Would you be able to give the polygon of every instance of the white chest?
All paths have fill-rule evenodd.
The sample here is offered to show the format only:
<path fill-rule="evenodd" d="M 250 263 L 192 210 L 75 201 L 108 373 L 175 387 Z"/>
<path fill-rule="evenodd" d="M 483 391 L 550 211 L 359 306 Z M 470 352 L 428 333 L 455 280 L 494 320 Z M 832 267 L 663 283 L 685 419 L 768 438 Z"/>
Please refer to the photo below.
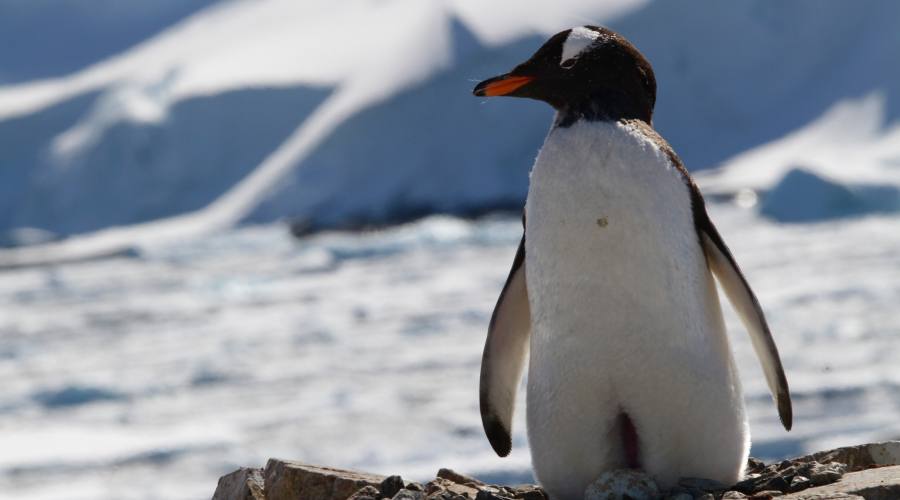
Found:
<path fill-rule="evenodd" d="M 527 280 L 536 342 L 548 334 L 558 339 L 588 331 L 620 336 L 625 332 L 640 332 L 640 337 L 657 335 L 660 328 L 689 329 L 696 316 L 705 312 L 701 302 L 709 286 L 705 262 L 694 230 L 689 188 L 664 153 L 649 140 L 624 124 L 601 122 L 579 122 L 568 128 L 557 128 L 550 133 L 533 167 L 527 204 L 526 255 Z"/>
<path fill-rule="evenodd" d="M 624 467 L 616 421 L 623 412 L 635 423 L 642 465 L 667 482 L 688 475 L 723 478 L 728 482 L 737 477 L 747 454 L 747 436 L 745 420 L 714 283 L 694 226 L 690 190 L 679 171 L 650 139 L 622 124 L 581 122 L 550 133 L 533 169 L 526 211 L 525 267 L 532 324 L 528 384 L 528 428 L 535 472 L 549 488 L 560 477 L 559 492 L 577 475 L 587 485 L 602 470 Z M 579 487 L 568 497 L 581 498 Z"/>

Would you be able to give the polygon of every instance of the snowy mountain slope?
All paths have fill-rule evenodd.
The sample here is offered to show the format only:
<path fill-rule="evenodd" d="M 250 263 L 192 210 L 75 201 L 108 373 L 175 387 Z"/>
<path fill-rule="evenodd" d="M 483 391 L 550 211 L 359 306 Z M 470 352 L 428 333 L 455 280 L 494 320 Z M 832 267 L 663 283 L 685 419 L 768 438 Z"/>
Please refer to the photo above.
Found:
<path fill-rule="evenodd" d="M 709 0 L 684 3 L 625 1 L 602 5 L 578 0 L 555 5 L 505 5 L 487 14 L 473 2 L 352 1 L 339 3 L 268 0 L 261 2 L 228 2 L 210 6 L 127 51 L 65 77 L 0 87 L 0 141 L 18 145 L 0 150 L 6 202 L 0 209 L 0 231 L 30 225 L 67 235 L 191 211 L 219 196 L 203 213 L 220 224 L 297 217 L 321 226 L 370 221 L 381 222 L 432 210 L 461 213 L 520 203 L 525 191 L 524 175 L 549 123 L 549 112 L 536 103 L 474 99 L 467 94 L 475 80 L 505 71 L 532 52 L 547 33 L 585 22 L 610 24 L 633 40 L 653 61 L 661 86 L 655 123 L 693 169 L 711 166 L 810 123 L 838 101 L 880 91 L 887 124 L 898 117 L 900 36 L 890 22 L 900 14 L 900 3 L 873 1 L 852 4 L 812 2 L 726 4 Z M 264 101 L 255 123 L 264 121 L 268 109 L 278 109 L 269 128 L 230 126 L 246 140 L 247 156 L 232 159 L 226 154 L 232 135 L 214 132 L 229 111 L 212 111 L 215 106 L 230 107 L 237 91 L 248 91 Z M 291 90 L 259 90 L 273 88 L 327 90 L 298 105 Z M 30 117 L 39 129 L 32 135 L 22 131 Z M 209 106 L 189 104 L 206 98 Z M 292 112 L 296 129 L 289 133 Z M 62 116 L 41 120 L 56 111 Z"/>
<path fill-rule="evenodd" d="M 527 190 L 528 172 L 536 152 L 531 146 L 542 142 L 553 114 L 544 104 L 533 101 L 498 100 L 477 102 L 470 91 L 479 77 L 500 71 L 496 64 L 498 60 L 515 61 L 541 43 L 541 37 L 533 36 L 491 51 L 484 46 L 465 25 L 454 20 L 451 25 L 452 64 L 426 81 L 387 99 L 359 111 L 338 126 L 249 216 L 250 221 L 262 222 L 284 217 L 303 218 L 315 227 L 326 227 L 353 222 L 383 222 L 436 212 L 467 214 L 496 208 L 519 210 Z"/>
<path fill-rule="evenodd" d="M 889 123 L 900 118 L 900 36 L 894 21 L 900 17 L 900 3 L 872 0 L 851 3 L 806 1 L 721 3 L 713 0 L 694 0 L 688 3 L 655 2 L 614 24 L 631 38 L 653 63 L 658 79 L 659 92 L 655 125 L 673 145 L 690 169 L 709 168 L 739 153 L 774 140 L 813 121 L 841 100 L 861 98 L 877 90 L 884 98 L 884 120 Z"/>
<path fill-rule="evenodd" d="M 121 107 L 132 105 L 137 98 L 125 90 L 96 97 L 89 117 L 82 117 L 83 123 L 51 136 L 56 138 L 44 153 L 12 164 L 20 173 L 9 169 L 0 175 L 28 176 L 30 182 L 26 186 L 19 185 L 14 197 L 0 199 L 0 213 L 12 219 L 4 222 L 7 227 L 28 226 L 48 227 L 65 234 L 84 232 L 111 225 L 123 225 L 199 210 L 215 200 L 251 172 L 297 128 L 299 116 L 306 116 L 328 96 L 328 89 L 299 86 L 266 89 L 251 88 L 180 100 L 165 109 L 149 111 L 149 116 L 120 120 Z M 68 103 L 54 106 L 35 121 L 31 115 L 0 123 L 0 133 L 25 135 L 22 141 L 12 142 L 13 154 L 28 155 L 42 150 L 33 147 L 34 140 L 48 136 L 29 130 L 23 134 L 23 121 L 34 121 L 36 126 L 48 128 L 64 119 L 71 107 L 90 98 L 78 97 Z M 60 113 L 61 117 L 45 116 Z"/>
<path fill-rule="evenodd" d="M 735 156 L 717 169 L 701 172 L 697 176 L 710 193 L 734 193 L 741 189 L 768 191 L 793 167 L 800 166 L 809 168 L 822 175 L 844 184 L 862 183 L 873 184 L 900 185 L 900 171 L 895 167 L 900 158 L 900 124 L 888 122 L 884 94 L 874 93 L 861 98 L 839 101 L 819 118 L 810 124 L 765 145 Z"/>
<path fill-rule="evenodd" d="M 745 3 L 736 5 L 701 0 L 689 7 L 660 1 L 633 11 L 611 24 L 633 39 L 655 64 L 660 90 L 655 123 L 687 163 L 697 169 L 720 163 L 735 154 L 772 141 L 815 120 L 837 102 L 877 90 L 883 97 L 878 107 L 867 107 L 876 130 L 900 117 L 900 73 L 893 61 L 900 57 L 900 41 L 882 6 L 900 15 L 900 5 L 883 6 L 873 3 L 846 13 L 847 5 L 794 2 L 790 5 Z M 312 220 L 318 225 L 328 226 L 348 220 L 382 221 L 410 211 L 436 211 L 461 213 L 484 206 L 517 206 L 527 190 L 525 173 L 549 123 L 549 115 L 522 101 L 491 100 L 476 108 L 466 104 L 465 85 L 452 85 L 470 74 L 476 79 L 502 72 L 529 55 L 542 42 L 537 36 L 491 49 L 475 47 L 457 55 L 451 68 L 417 87 L 355 115 L 292 172 L 291 182 L 283 185 L 253 213 L 252 221 L 263 221 L 286 215 Z M 860 139 L 848 147 L 861 150 L 870 144 L 853 130 L 856 122 L 830 126 L 830 133 L 849 133 Z M 464 25 L 452 33 L 455 44 L 471 42 Z M 766 167 L 742 165 L 749 172 Z M 390 176 L 381 166 L 390 164 Z"/>
<path fill-rule="evenodd" d="M 48 154 L 48 139 L 60 134 L 73 125 L 82 115 L 90 110 L 91 103 L 96 99 L 98 93 L 92 93 L 43 109 L 39 112 L 0 122 L 0 135 L 2 142 L 0 169 L 0 227 L 9 228 L 18 226 L 15 219 L 22 208 L 28 201 L 29 186 L 34 182 L 35 170 L 39 169 Z"/>
<path fill-rule="evenodd" d="M 12 121 L 101 88 L 104 95 L 69 128 L 52 137 L 41 136 L 30 139 L 41 147 L 19 157 L 48 159 L 46 168 L 37 168 L 26 160 L 5 169 L 23 171 L 8 188 L 39 209 L 21 211 L 18 205 L 3 211 L 19 225 L 30 225 L 61 231 L 74 224 L 80 230 L 101 228 L 124 221 L 114 213 L 124 209 L 97 203 L 91 195 L 124 187 L 125 194 L 113 193 L 112 197 L 132 196 L 137 208 L 128 222 L 148 221 L 163 212 L 177 211 L 184 202 L 171 199 L 206 182 L 206 172 L 230 166 L 212 162 L 200 168 L 181 168 L 188 159 L 174 145 L 196 150 L 211 161 L 231 147 L 220 133 L 204 134 L 204 129 L 217 128 L 220 117 L 212 106 L 193 106 L 201 115 L 183 117 L 183 122 L 192 122 L 199 132 L 184 131 L 190 138 L 180 142 L 172 132 L 159 132 L 173 125 L 173 111 L 180 102 L 239 89 L 280 86 L 301 81 L 317 86 L 342 84 L 342 90 L 321 111 L 326 123 L 359 107 L 361 102 L 374 99 L 417 79 L 420 71 L 397 71 L 396 64 L 412 64 L 426 71 L 443 60 L 423 61 L 420 54 L 441 53 L 440 46 L 446 40 L 434 35 L 429 43 L 410 43 L 430 33 L 442 34 L 434 22 L 442 18 L 430 8 L 408 8 L 399 2 L 384 3 L 360 2 L 342 4 L 340 8 L 326 8 L 329 3 L 263 2 L 232 2 L 196 15 L 128 53 L 69 77 L 0 90 L 0 115 Z M 252 145 L 272 143 L 254 163 L 233 166 L 243 173 L 254 171 L 246 183 L 231 182 L 229 195 L 217 201 L 213 222 L 205 224 L 210 229 L 232 223 L 247 211 L 248 191 L 257 199 L 278 177 L 269 173 L 284 168 L 285 158 L 295 154 L 298 141 L 277 142 L 284 137 L 276 123 L 244 131 Z M 43 213 L 39 207 L 59 205 L 54 189 L 32 190 L 39 170 L 70 173 L 70 178 L 56 184 L 72 195 L 70 205 L 83 201 L 82 212 L 96 213 L 73 223 L 59 222 L 57 213 Z M 308 116 L 292 100 L 276 99 L 279 111 L 284 117 L 295 116 L 294 135 L 304 144 L 327 133 L 328 127 L 313 122 L 309 130 L 300 126 Z M 337 22 L 320 22 L 324 12 L 342 23 L 349 33 L 367 33 L 375 41 L 362 44 L 340 39 L 326 52 L 316 45 Z M 359 47 L 364 51 L 392 53 L 398 57 L 392 64 L 366 63 L 341 53 Z M 390 20 L 404 23 L 413 27 L 392 37 Z M 147 147 L 147 136 L 168 135 L 173 139 L 157 141 L 157 151 Z M 246 30 L 256 34 L 256 44 L 233 35 Z M 143 178 L 161 177 L 161 182 L 137 184 Z M 305 20 L 308 29 L 296 30 L 297 19 Z M 219 106 L 230 106 L 223 98 L 219 98 Z M 365 77 L 366 85 L 352 83 Z M 53 185 L 53 181 L 44 179 L 42 185 Z M 70 162 L 79 168 L 67 169 Z M 10 129 L 21 130 L 16 123 Z"/>
<path fill-rule="evenodd" d="M 42 78 L 58 77 L 78 70 L 124 51 L 150 37 L 181 19 L 212 4 L 218 0 L 155 0 L 151 2 L 122 2 L 118 0 L 4 0 L 0 5 L 0 84 L 14 84 Z"/>
<path fill-rule="evenodd" d="M 862 215 L 868 213 L 899 212 L 900 205 L 900 124 L 886 122 L 885 98 L 881 93 L 874 93 L 861 99 L 852 99 L 838 102 L 817 120 L 773 142 L 736 156 L 717 169 L 700 172 L 696 178 L 708 194 L 715 196 L 738 196 L 738 200 L 751 205 L 761 198 L 759 209 L 762 214 L 783 222 L 803 222 Z"/>

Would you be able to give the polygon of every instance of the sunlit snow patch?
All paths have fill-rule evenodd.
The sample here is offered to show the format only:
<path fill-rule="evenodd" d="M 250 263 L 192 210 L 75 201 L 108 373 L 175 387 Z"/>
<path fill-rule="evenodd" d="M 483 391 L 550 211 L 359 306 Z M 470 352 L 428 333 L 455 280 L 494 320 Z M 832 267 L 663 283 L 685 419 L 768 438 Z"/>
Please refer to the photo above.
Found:
<path fill-rule="evenodd" d="M 885 96 L 875 93 L 859 99 L 838 102 L 818 119 L 805 127 L 780 139 L 737 156 L 718 169 L 697 173 L 696 177 L 705 194 L 719 198 L 731 196 L 740 205 L 748 207 L 758 205 L 761 214 L 782 222 L 805 222 L 875 213 L 900 211 L 900 125 L 885 122 Z M 744 203 L 748 190 L 761 194 L 762 204 Z"/>

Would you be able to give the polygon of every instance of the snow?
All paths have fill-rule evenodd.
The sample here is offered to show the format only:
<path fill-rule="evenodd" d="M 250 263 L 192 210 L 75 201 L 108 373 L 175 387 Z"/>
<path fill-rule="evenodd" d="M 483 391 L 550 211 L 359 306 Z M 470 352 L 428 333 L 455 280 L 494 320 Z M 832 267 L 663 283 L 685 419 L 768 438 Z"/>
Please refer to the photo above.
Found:
<path fill-rule="evenodd" d="M 556 2 L 551 6 L 538 0 L 519 1 L 515 0 L 498 0 L 492 3 L 492 9 L 485 9 L 483 3 L 470 0 L 451 0 L 448 4 L 453 12 L 482 40 L 490 46 L 497 46 L 534 34 L 551 35 L 568 28 L 584 25 L 602 25 L 618 19 L 647 5 L 650 0 L 611 0 L 600 3 L 592 0 L 563 0 Z M 538 47 L 531 47 L 533 52 Z"/>
<path fill-rule="evenodd" d="M 158 33 L 168 26 L 212 4 L 216 0 L 160 0 L 135 4 L 126 4 L 112 0 L 94 0 L 89 3 L 73 0 L 30 0 L 5 3 L 0 23 L 0 60 L 4 60 L 0 72 L 0 83 L 7 84 L 61 76 L 78 70 L 121 52 Z"/>
<path fill-rule="evenodd" d="M 843 184 L 861 184 L 900 185 L 900 170 L 892 167 L 900 160 L 900 125 L 887 121 L 885 96 L 881 93 L 874 93 L 860 98 L 838 101 L 811 123 L 777 140 L 734 157 L 715 170 L 697 173 L 705 189 L 712 193 L 728 193 L 744 188 L 765 191 L 769 190 L 791 169 L 798 165 L 807 165 L 816 172 Z"/>
<path fill-rule="evenodd" d="M 775 334 L 794 395 L 795 429 L 784 434 L 746 334 L 730 309 L 725 310 L 746 392 L 755 455 L 772 459 L 816 449 L 898 437 L 900 298 L 900 124 L 900 32 L 894 27 L 900 4 L 888 1 L 749 3 L 566 0 L 552 4 L 502 0 L 488 9 L 473 0 L 164 1 L 90 9 L 44 0 L 19 3 L 0 18 L 0 119 L 0 242 L 24 247 L 0 250 L 0 377 L 8 383 L 0 397 L 0 491 L 16 491 L 16 498 L 207 498 L 220 474 L 276 456 L 424 479 L 443 466 L 510 483 L 531 480 L 522 408 L 514 424 L 512 456 L 499 460 L 482 434 L 477 407 L 478 365 L 487 323 L 521 233 L 519 217 L 467 220 L 438 216 L 382 231 L 361 233 L 325 232 L 296 241 L 277 220 L 299 219 L 319 228 L 402 219 L 438 212 L 462 214 L 521 209 L 531 163 L 551 121 L 550 109 L 535 101 L 471 98 L 477 80 L 508 70 L 529 56 L 550 34 L 581 24 L 609 24 L 633 41 L 655 65 L 660 91 L 655 124 L 697 176 L 713 217 L 757 293 Z"/>
<path fill-rule="evenodd" d="M 759 210 L 761 214 L 781 222 L 805 222 L 820 221 L 837 218 L 858 216 L 862 214 L 871 213 L 900 211 L 900 187 L 894 186 L 854 184 L 847 186 L 822 178 L 811 172 L 801 168 L 796 168 L 789 171 L 765 196 Z"/>
<path fill-rule="evenodd" d="M 635 0 L 602 3 L 574 0 L 548 5 L 504 2 L 487 11 L 479 3 L 465 0 L 430 2 L 352 0 L 347 2 L 264 0 L 160 5 L 138 31 L 154 33 L 134 44 L 109 35 L 120 51 L 107 57 L 87 54 L 91 63 L 76 71 L 0 86 L 0 140 L 12 145 L 0 151 L 0 232 L 32 227 L 65 237 L 175 217 L 168 226 L 192 219 L 191 229 L 206 232 L 245 223 L 297 218 L 317 228 L 388 222 L 430 212 L 465 214 L 522 205 L 526 170 L 550 121 L 550 110 L 538 103 L 498 99 L 479 102 L 468 94 L 474 81 L 505 71 L 529 56 L 550 34 L 575 25 L 607 23 L 630 38 L 655 64 L 660 90 L 655 123 L 692 169 L 710 167 L 801 130 L 838 105 L 880 95 L 882 120 L 874 125 L 879 154 L 892 158 L 900 76 L 894 61 L 900 50 L 900 36 L 888 20 L 900 6 L 892 2 L 870 2 L 865 8 L 805 1 L 782 5 L 744 4 L 734 9 L 709 0 L 694 0 L 689 7 Z M 61 258 L 59 245 L 37 250 L 46 258 Z M 118 247 L 134 247 L 127 229 Z M 141 16 L 123 16 L 123 22 L 136 22 Z M 835 134 L 821 132 L 818 143 Z M 106 19 L 98 33 L 111 30 Z M 32 14 L 48 7 L 38 2 Z"/>
<path fill-rule="evenodd" d="M 717 169 L 697 173 L 697 180 L 708 194 L 725 196 L 752 190 L 763 194 L 759 209 L 763 214 L 784 222 L 823 220 L 869 213 L 900 211 L 900 129 L 900 125 L 886 122 L 885 101 L 883 94 L 875 93 L 859 99 L 837 102 L 818 119 L 780 139 L 732 158 Z"/>
<path fill-rule="evenodd" d="M 118 55 L 62 77 L 8 86 L 0 92 L 0 118 L 7 119 L 27 113 L 32 113 L 79 94 L 120 85 L 156 85 L 169 78 L 173 99 L 184 99 L 198 95 L 209 95 L 247 87 L 296 85 L 335 86 L 357 83 L 372 88 L 373 93 L 386 86 L 395 91 L 446 64 L 446 31 L 433 22 L 443 22 L 450 13 L 445 5 L 393 0 L 388 2 L 353 0 L 336 5 L 323 0 L 298 3 L 287 0 L 221 2 L 199 11 L 144 42 Z M 354 35 L 334 37 L 335 31 Z M 390 75 L 389 79 L 376 78 Z"/>
<path fill-rule="evenodd" d="M 272 455 L 425 479 L 442 466 L 509 483 L 530 480 L 522 400 L 513 427 L 514 454 L 505 460 L 495 456 L 482 432 L 476 397 L 480 356 L 490 312 L 508 270 L 522 227 L 518 218 L 489 218 L 474 222 L 434 216 L 417 223 L 371 233 L 327 233 L 295 241 L 277 224 L 230 230 L 215 236 L 149 245 L 137 256 L 3 272 L 0 301 L 9 305 L 0 319 L 0 377 L 9 382 L 0 400 L 0 488 L 24 498 L 63 498 L 68 484 L 75 493 L 96 498 L 208 498 L 218 476 L 242 465 L 260 465 Z M 795 402 L 794 430 L 784 433 L 748 337 L 735 314 L 726 306 L 726 318 L 744 384 L 753 437 L 753 455 L 773 459 L 821 448 L 897 437 L 900 374 L 897 370 L 900 286 L 900 216 L 873 216 L 816 224 L 782 226 L 731 204 L 710 204 L 711 213 L 759 296 L 782 354 Z"/>

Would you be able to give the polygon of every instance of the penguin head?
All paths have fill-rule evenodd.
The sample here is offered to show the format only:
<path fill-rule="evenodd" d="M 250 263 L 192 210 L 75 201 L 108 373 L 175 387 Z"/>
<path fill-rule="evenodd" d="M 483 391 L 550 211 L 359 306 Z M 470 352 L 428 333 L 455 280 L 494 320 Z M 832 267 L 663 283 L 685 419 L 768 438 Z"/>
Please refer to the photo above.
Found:
<path fill-rule="evenodd" d="M 640 119 L 650 123 L 656 96 L 656 80 L 650 63 L 628 40 L 607 28 L 592 26 L 583 26 L 560 32 L 553 36 L 529 59 L 508 73 L 483 81 L 476 86 L 473 92 L 475 96 L 506 96 L 530 98 L 546 102 L 559 112 L 561 125 L 582 119 L 599 120 Z"/>

